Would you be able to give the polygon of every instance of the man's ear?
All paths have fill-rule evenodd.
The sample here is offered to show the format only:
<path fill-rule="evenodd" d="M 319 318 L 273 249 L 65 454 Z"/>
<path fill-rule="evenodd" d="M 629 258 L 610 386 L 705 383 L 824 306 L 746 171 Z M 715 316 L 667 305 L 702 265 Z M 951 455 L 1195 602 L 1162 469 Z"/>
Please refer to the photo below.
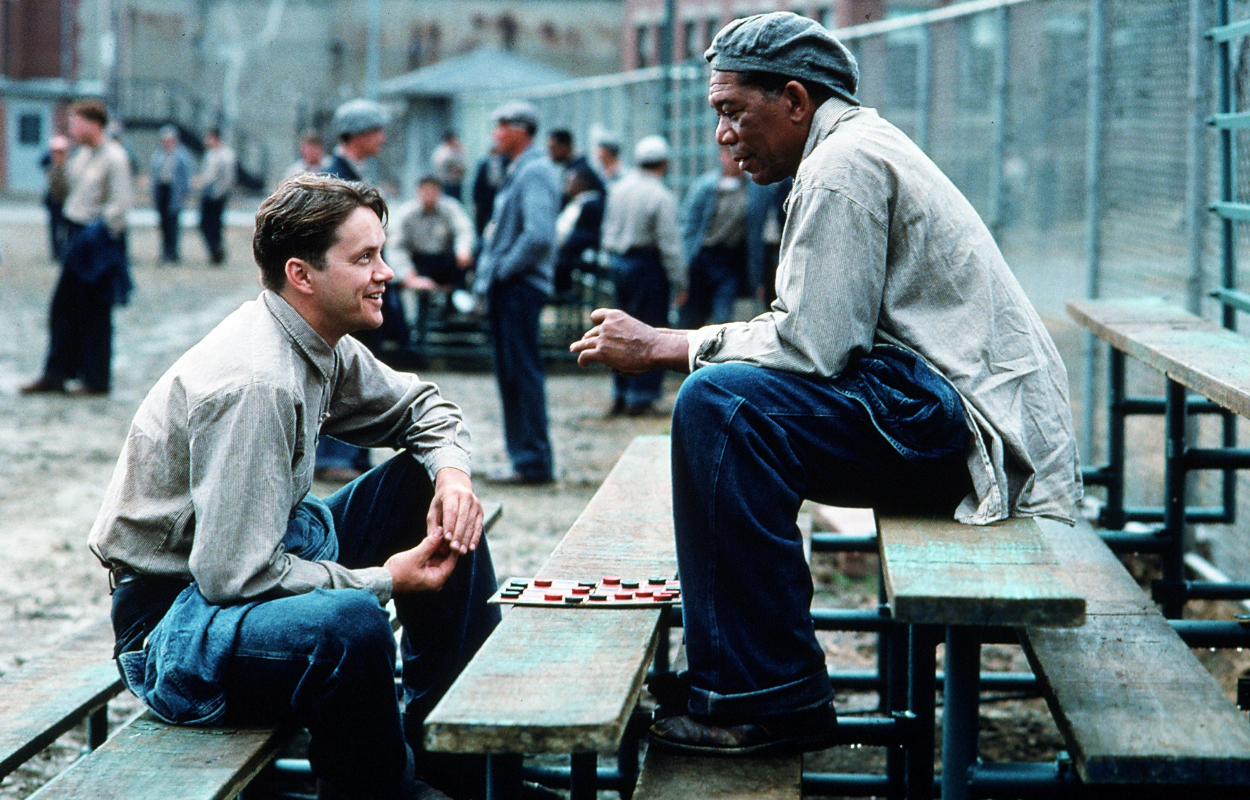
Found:
<path fill-rule="evenodd" d="M 811 98 L 803 84 L 797 81 L 790 81 L 782 88 L 782 99 L 786 104 L 787 115 L 792 122 L 801 123 L 813 113 L 814 105 Z"/>
<path fill-rule="evenodd" d="M 304 260 L 292 257 L 285 263 L 285 273 L 288 285 L 297 292 L 306 295 L 311 295 L 314 291 L 310 274 L 316 270 Z"/>

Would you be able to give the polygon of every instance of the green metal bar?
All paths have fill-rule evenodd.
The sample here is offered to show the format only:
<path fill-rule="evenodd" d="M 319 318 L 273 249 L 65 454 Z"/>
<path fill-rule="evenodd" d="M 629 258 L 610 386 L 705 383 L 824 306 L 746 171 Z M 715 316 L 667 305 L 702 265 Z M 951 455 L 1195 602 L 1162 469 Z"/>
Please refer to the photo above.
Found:
<path fill-rule="evenodd" d="M 1221 201 L 1212 204 L 1210 207 L 1212 211 L 1226 220 L 1242 222 L 1250 222 L 1250 204 L 1230 201 Z"/>
<path fill-rule="evenodd" d="M 1246 129 L 1250 128 L 1250 112 L 1237 112 L 1235 113 L 1218 113 L 1211 116 L 1207 119 L 1207 124 L 1220 130 Z"/>
<path fill-rule="evenodd" d="M 1237 38 L 1250 34 L 1250 19 L 1232 23 L 1223 24 L 1210 30 L 1207 35 L 1210 40 L 1218 43 L 1229 42 Z"/>
<path fill-rule="evenodd" d="M 1250 313 L 1250 294 L 1234 289 L 1217 289 L 1209 293 L 1211 297 L 1216 299 L 1224 305 L 1246 313 Z"/>

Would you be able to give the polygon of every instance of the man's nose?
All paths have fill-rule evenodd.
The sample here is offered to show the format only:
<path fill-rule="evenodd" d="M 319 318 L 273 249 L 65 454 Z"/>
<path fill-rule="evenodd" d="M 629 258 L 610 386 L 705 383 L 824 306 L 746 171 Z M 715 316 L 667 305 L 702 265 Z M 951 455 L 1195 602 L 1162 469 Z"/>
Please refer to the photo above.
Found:
<path fill-rule="evenodd" d="M 723 146 L 732 144 L 737 139 L 731 127 L 726 118 L 722 117 L 718 119 L 715 134 L 715 139 L 718 144 Z"/>

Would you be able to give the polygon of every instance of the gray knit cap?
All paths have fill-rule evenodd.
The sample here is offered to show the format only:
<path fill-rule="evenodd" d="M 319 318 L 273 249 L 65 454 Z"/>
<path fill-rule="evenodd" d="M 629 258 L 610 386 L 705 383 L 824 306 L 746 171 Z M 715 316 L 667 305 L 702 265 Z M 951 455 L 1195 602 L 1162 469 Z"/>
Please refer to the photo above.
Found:
<path fill-rule="evenodd" d="M 850 51 L 825 28 L 814 20 L 788 12 L 772 12 L 734 20 L 724 27 L 716 36 L 704 56 L 714 70 L 728 72 L 765 72 L 808 81 L 827 87 L 838 97 L 854 103 L 859 77 L 858 63 Z"/>
<path fill-rule="evenodd" d="M 374 101 L 362 98 L 349 101 L 338 107 L 333 118 L 333 128 L 339 136 L 351 136 L 384 127 L 390 123 L 390 115 L 384 106 Z"/>

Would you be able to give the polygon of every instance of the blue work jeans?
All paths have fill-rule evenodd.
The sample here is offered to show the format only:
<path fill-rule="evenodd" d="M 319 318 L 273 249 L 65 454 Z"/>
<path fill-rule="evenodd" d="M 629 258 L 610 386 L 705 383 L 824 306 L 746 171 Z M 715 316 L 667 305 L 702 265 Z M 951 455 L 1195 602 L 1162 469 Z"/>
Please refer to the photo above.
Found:
<path fill-rule="evenodd" d="M 971 488 L 964 455 L 969 436 L 962 400 L 947 381 L 904 350 L 879 346 L 831 380 L 740 364 L 721 364 L 701 368 L 686 379 L 677 396 L 672 425 L 672 468 L 675 529 L 691 690 L 689 712 L 732 722 L 815 707 L 833 698 L 822 651 L 809 612 L 814 589 L 795 519 L 803 499 L 844 506 L 951 513 Z"/>
<path fill-rule="evenodd" d="M 626 254 L 612 254 L 610 261 L 615 290 L 616 307 L 646 324 L 656 327 L 668 327 L 668 318 L 671 288 L 657 249 L 644 249 Z M 614 401 L 630 406 L 645 405 L 656 402 L 661 398 L 664 370 L 658 369 L 634 376 L 614 373 Z"/>
<path fill-rule="evenodd" d="M 489 321 L 494 353 L 494 364 L 503 415 L 506 450 L 515 473 L 528 479 L 545 480 L 555 475 L 549 438 L 545 388 L 545 373 L 540 350 L 540 317 L 546 298 L 542 291 L 528 284 L 522 276 L 493 284 L 489 291 Z"/>
<path fill-rule="evenodd" d="M 394 682 L 397 649 L 387 615 L 372 592 L 361 589 L 318 589 L 303 594 L 221 606 L 207 602 L 194 584 L 142 577 L 123 580 L 113 595 L 113 619 L 122 674 L 128 685 L 158 716 L 176 724 L 287 725 L 308 727 L 311 735 L 309 754 L 314 773 L 346 797 L 389 798 L 398 796 L 410 757 Z M 323 502 L 311 496 L 299 506 L 282 541 L 287 551 L 309 560 L 331 560 L 353 568 L 381 565 L 390 554 L 413 546 L 426 534 L 425 515 L 434 490 L 426 473 L 409 455 L 403 453 L 342 488 Z M 484 540 L 475 552 L 461 558 L 447 584 L 438 592 L 396 596 L 396 610 L 403 627 L 400 649 L 406 718 L 415 722 L 408 737 L 419 742 L 419 724 L 497 624 L 500 611 L 485 603 L 495 588 L 495 575 Z"/>
<path fill-rule="evenodd" d="M 702 247 L 691 261 L 688 280 L 687 300 L 679 312 L 678 327 L 682 329 L 696 329 L 708 324 L 718 324 L 734 320 L 734 306 L 745 269 L 745 253 L 744 248 L 716 247 Z"/>
<path fill-rule="evenodd" d="M 49 346 L 43 376 L 58 381 L 80 379 L 87 389 L 107 393 L 111 384 L 112 312 L 115 299 L 114 281 L 107 277 L 95 283 L 86 283 L 70 269 L 63 267 L 52 298 L 49 317 Z M 69 240 L 82 231 L 82 226 L 70 223 Z"/>

